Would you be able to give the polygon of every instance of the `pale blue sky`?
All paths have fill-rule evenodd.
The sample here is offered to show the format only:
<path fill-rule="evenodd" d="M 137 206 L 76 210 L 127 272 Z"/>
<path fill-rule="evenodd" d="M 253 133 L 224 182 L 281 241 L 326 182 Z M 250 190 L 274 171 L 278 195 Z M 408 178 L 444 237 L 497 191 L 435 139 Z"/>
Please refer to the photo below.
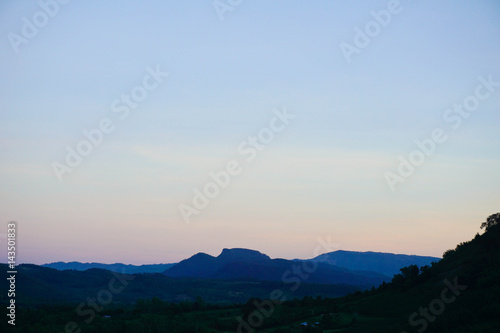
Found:
<path fill-rule="evenodd" d="M 16 53 L 9 41 L 9 32 L 22 36 L 23 16 L 30 20 L 42 9 L 37 1 L 3 1 L 0 10 L 0 219 L 19 221 L 19 261 L 39 263 L 64 260 L 140 263 L 174 262 L 201 251 L 216 255 L 225 247 L 245 247 L 259 250 L 273 257 L 312 257 L 317 238 L 330 236 L 343 249 L 436 255 L 474 236 L 486 215 L 499 211 L 500 87 L 455 131 L 443 119 L 444 111 L 474 93 L 480 75 L 500 83 L 500 3 L 496 1 L 401 1 L 401 10 L 348 64 L 339 46 L 342 42 L 353 44 L 355 26 L 363 29 L 373 18 L 369 12 L 386 9 L 389 1 L 243 1 L 220 20 L 211 1 L 69 1 Z M 242 164 L 244 171 L 187 226 L 179 212 L 178 204 L 191 202 L 194 187 L 202 188 L 210 179 L 207 173 L 220 171 L 230 159 L 245 161 L 237 152 L 238 144 L 268 125 L 274 110 L 286 108 L 297 117 L 250 163 Z M 384 172 L 396 170 L 399 155 L 407 156 L 416 148 L 414 140 L 428 138 L 435 127 L 443 128 L 449 138 L 393 193 L 384 180 Z M 60 184 L 50 164 L 64 161 L 67 145 L 74 147 L 83 139 L 82 130 L 96 127 L 107 116 L 116 127 Z M 141 83 L 147 69 L 158 67 L 170 74 L 124 121 L 111 111 L 111 102 Z"/>

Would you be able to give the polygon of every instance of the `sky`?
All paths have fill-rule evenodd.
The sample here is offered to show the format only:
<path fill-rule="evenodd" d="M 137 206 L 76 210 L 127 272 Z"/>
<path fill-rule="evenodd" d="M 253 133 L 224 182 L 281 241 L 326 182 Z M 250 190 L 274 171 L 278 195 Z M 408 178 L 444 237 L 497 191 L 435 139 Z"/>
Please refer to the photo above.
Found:
<path fill-rule="evenodd" d="M 1 1 L 0 10 L 0 220 L 1 262 L 7 262 L 7 223 L 16 220 L 16 262 L 37 264 L 62 261 L 144 264 L 177 262 L 201 251 L 216 256 L 225 248 L 251 248 L 275 258 L 307 258 L 334 250 L 373 251 L 436 256 L 475 236 L 486 217 L 499 211 L 500 161 L 500 2 L 492 0 L 466 1 L 256 1 L 234 0 L 198 1 L 40 1 Z"/>

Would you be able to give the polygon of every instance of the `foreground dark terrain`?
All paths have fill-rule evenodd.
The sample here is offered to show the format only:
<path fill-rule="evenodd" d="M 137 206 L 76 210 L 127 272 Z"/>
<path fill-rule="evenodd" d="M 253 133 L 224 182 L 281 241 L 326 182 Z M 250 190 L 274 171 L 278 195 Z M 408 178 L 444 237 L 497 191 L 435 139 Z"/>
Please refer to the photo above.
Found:
<path fill-rule="evenodd" d="M 499 215 L 495 215 L 485 233 L 457 246 L 455 250 L 446 251 L 442 260 L 429 266 L 409 266 L 393 277 L 392 281 L 366 291 L 357 291 L 354 286 L 338 285 L 300 284 L 296 290 L 281 282 L 191 279 L 177 279 L 160 274 L 122 275 L 103 270 L 93 269 L 82 272 L 70 271 L 61 272 L 33 265 L 20 266 L 19 284 L 28 288 L 19 293 L 18 304 L 29 304 L 17 309 L 15 330 L 2 320 L 1 331 L 33 332 L 326 332 L 500 332 L 500 234 Z M 86 274 L 84 279 L 90 286 L 101 280 L 101 288 L 90 293 L 71 286 L 82 277 L 75 274 Z M 166 296 L 169 290 L 182 290 L 188 295 L 199 294 L 203 297 L 169 300 Z M 37 275 L 54 274 L 51 278 L 35 278 L 26 271 L 37 270 Z M 225 294 L 232 300 L 241 304 L 216 303 Z M 56 279 L 60 289 L 45 282 Z M 23 274 L 28 281 L 20 281 Z"/>

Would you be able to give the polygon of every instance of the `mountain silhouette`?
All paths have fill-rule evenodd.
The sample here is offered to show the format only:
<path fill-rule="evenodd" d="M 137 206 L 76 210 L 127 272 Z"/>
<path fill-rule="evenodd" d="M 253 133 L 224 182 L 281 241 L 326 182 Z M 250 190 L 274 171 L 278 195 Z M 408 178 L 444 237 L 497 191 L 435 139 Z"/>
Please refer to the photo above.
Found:
<path fill-rule="evenodd" d="M 375 252 L 362 252 L 338 250 L 333 252 L 323 254 L 316 257 L 313 259 L 319 262 L 323 262 L 353 270 L 371 271 L 380 273 L 388 276 L 392 276 L 399 273 L 400 268 L 412 265 L 422 266 L 429 265 L 433 262 L 438 262 L 441 258 L 426 256 L 409 255 Z"/>
<path fill-rule="evenodd" d="M 83 271 L 94 268 L 105 269 L 111 271 L 128 274 L 147 273 L 160 273 L 176 264 L 154 264 L 138 265 L 134 265 L 119 263 L 110 264 L 96 263 L 95 262 L 89 263 L 84 263 L 73 261 L 71 262 L 55 262 L 41 265 L 42 267 L 46 267 L 53 268 L 59 270 L 72 270 Z"/>
<path fill-rule="evenodd" d="M 312 262 L 308 260 L 298 260 L 272 259 L 266 255 L 254 250 L 238 248 L 234 249 L 223 249 L 220 255 L 216 257 L 203 253 L 199 253 L 162 272 L 168 277 L 185 277 L 226 280 L 235 279 L 250 279 L 262 281 L 291 281 L 299 278 L 305 282 L 325 284 L 345 284 L 354 285 L 365 288 L 378 285 L 391 277 L 375 272 L 350 270 L 322 262 Z"/>
<path fill-rule="evenodd" d="M 342 280 L 348 279 L 347 272 L 353 273 L 357 276 L 364 276 L 377 277 L 372 273 L 378 273 L 385 276 L 381 277 L 386 280 L 399 272 L 400 268 L 410 265 L 424 266 L 439 260 L 441 258 L 374 252 L 336 251 L 323 254 L 309 260 L 297 259 L 293 261 L 282 259 L 272 259 L 268 256 L 258 251 L 241 248 L 234 248 L 230 249 L 224 248 L 219 256 L 214 257 L 204 253 L 199 253 L 181 262 L 177 268 L 172 268 L 178 264 L 156 264 L 134 265 L 119 263 L 114 264 L 70 262 L 55 262 L 42 265 L 42 267 L 47 267 L 59 270 L 72 270 L 83 271 L 94 268 L 104 269 L 110 271 L 129 274 L 154 273 L 163 273 L 168 276 L 175 277 L 199 277 L 217 279 L 250 278 L 260 280 L 281 280 L 284 272 L 295 264 L 313 260 L 317 263 L 334 265 L 335 268 L 320 265 L 320 269 L 313 274 L 311 280 L 320 283 L 330 283 L 329 275 L 336 274 L 337 280 L 344 273 Z"/>
<path fill-rule="evenodd" d="M 252 332 L 255 325 L 259 331 L 280 332 L 343 332 L 347 333 L 418 332 L 441 332 L 445 333 L 466 332 L 500 332 L 500 321 L 498 315 L 500 308 L 500 212 L 489 217 L 485 233 L 457 245 L 455 249 L 446 251 L 441 260 L 419 267 L 415 262 L 401 269 L 390 281 L 369 289 L 354 286 L 366 274 L 378 274 L 364 271 L 354 271 L 332 265 L 346 259 L 345 265 L 377 265 L 369 267 L 388 269 L 383 258 L 391 259 L 399 265 L 398 260 L 416 259 L 412 256 L 402 256 L 382 253 L 338 251 L 307 260 L 272 259 L 257 251 L 242 249 L 224 249 L 217 258 L 201 252 L 179 263 L 181 269 L 173 267 L 165 272 L 173 271 L 177 274 L 193 274 L 194 277 L 169 277 L 164 274 L 146 274 L 122 275 L 106 270 L 93 268 L 83 271 L 55 269 L 27 264 L 17 265 L 16 292 L 16 315 L 23 319 L 16 323 L 16 329 L 25 332 L 42 332 L 59 331 L 71 320 L 78 320 L 80 325 L 95 314 L 102 318 L 92 321 L 89 332 L 114 332 L 126 327 L 128 331 L 147 331 L 152 327 L 161 332 Z M 309 275 L 297 290 L 284 277 L 295 268 L 310 268 Z M 351 285 L 307 283 L 321 278 L 338 281 L 346 277 L 352 277 Z M 0 287 L 5 290 L 13 287 L 8 279 L 2 279 Z M 10 332 L 9 324 L 5 320 L 0 325 L 0 331 Z M 223 279 L 207 279 L 195 277 L 202 274 L 223 277 Z M 6 293 L 1 293 L 0 303 L 6 305 L 9 301 Z M 105 293 L 112 296 L 113 305 L 105 309 L 108 299 Z M 270 281 L 280 272 L 284 272 L 280 281 Z M 123 290 L 116 291 L 122 280 L 126 282 Z M 257 281 L 249 276 L 268 279 L 268 281 Z M 1 269 L 8 270 L 8 264 L 0 264 Z M 227 279 L 228 276 L 241 276 L 241 279 Z M 282 296 L 272 297 L 278 290 Z M 103 305 L 99 309 L 96 301 Z"/>

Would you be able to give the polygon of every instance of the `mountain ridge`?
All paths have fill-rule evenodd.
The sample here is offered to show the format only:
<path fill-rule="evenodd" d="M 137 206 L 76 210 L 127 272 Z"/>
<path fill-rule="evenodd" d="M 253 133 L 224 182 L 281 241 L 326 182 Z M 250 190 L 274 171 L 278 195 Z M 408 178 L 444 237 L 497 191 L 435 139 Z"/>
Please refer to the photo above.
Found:
<path fill-rule="evenodd" d="M 190 260 L 195 263 L 186 274 L 194 276 L 198 274 L 213 274 L 223 267 L 214 268 L 209 266 L 217 262 L 229 264 L 234 262 L 247 263 L 281 263 L 281 267 L 291 262 L 301 262 L 314 260 L 319 263 L 325 263 L 349 270 L 379 273 L 391 277 L 399 272 L 400 268 L 413 264 L 420 266 L 427 265 L 434 261 L 440 260 L 441 258 L 428 256 L 397 254 L 385 252 L 369 251 L 358 251 L 338 250 L 322 254 L 310 259 L 293 259 L 293 260 L 278 258 L 271 259 L 269 256 L 256 250 L 241 248 L 223 248 L 218 256 L 213 256 L 203 252 L 199 252 L 192 256 L 177 263 L 161 264 L 150 264 L 136 265 L 120 263 L 106 264 L 95 262 L 88 262 L 84 263 L 76 261 L 66 262 L 62 261 L 44 264 L 39 266 L 54 268 L 58 270 L 64 270 L 71 269 L 81 271 L 93 268 L 98 268 L 121 273 L 133 274 L 142 273 L 162 273 L 180 263 Z"/>
<path fill-rule="evenodd" d="M 381 273 L 385 275 L 392 276 L 399 273 L 400 268 L 412 265 L 416 265 L 420 267 L 439 261 L 442 258 L 427 256 L 412 255 L 370 251 L 361 252 L 359 251 L 352 251 L 338 250 L 323 254 L 311 259 L 320 262 L 327 262 L 327 263 L 353 270 L 369 271 L 373 271 Z"/>
<path fill-rule="evenodd" d="M 229 249 L 225 248 L 217 257 L 212 256 L 201 252 L 181 261 L 176 265 L 165 270 L 163 274 L 170 277 L 179 278 L 198 278 L 223 280 L 240 279 L 253 279 L 261 281 L 291 281 L 300 276 L 309 283 L 330 284 L 352 284 L 362 288 L 369 288 L 390 280 L 390 276 L 375 271 L 361 270 L 356 270 L 333 265 L 327 262 L 303 260 L 272 259 L 259 251 L 239 248 Z"/>
<path fill-rule="evenodd" d="M 118 263 L 108 264 L 93 262 L 88 262 L 84 263 L 76 261 L 72 261 L 68 262 L 59 261 L 57 262 L 47 263 L 39 266 L 44 267 L 53 268 L 61 271 L 64 270 L 72 270 L 83 271 L 96 268 L 103 269 L 114 272 L 130 274 L 143 273 L 160 273 L 169 268 L 176 264 L 175 263 L 167 264 L 149 264 L 137 265 Z"/>

